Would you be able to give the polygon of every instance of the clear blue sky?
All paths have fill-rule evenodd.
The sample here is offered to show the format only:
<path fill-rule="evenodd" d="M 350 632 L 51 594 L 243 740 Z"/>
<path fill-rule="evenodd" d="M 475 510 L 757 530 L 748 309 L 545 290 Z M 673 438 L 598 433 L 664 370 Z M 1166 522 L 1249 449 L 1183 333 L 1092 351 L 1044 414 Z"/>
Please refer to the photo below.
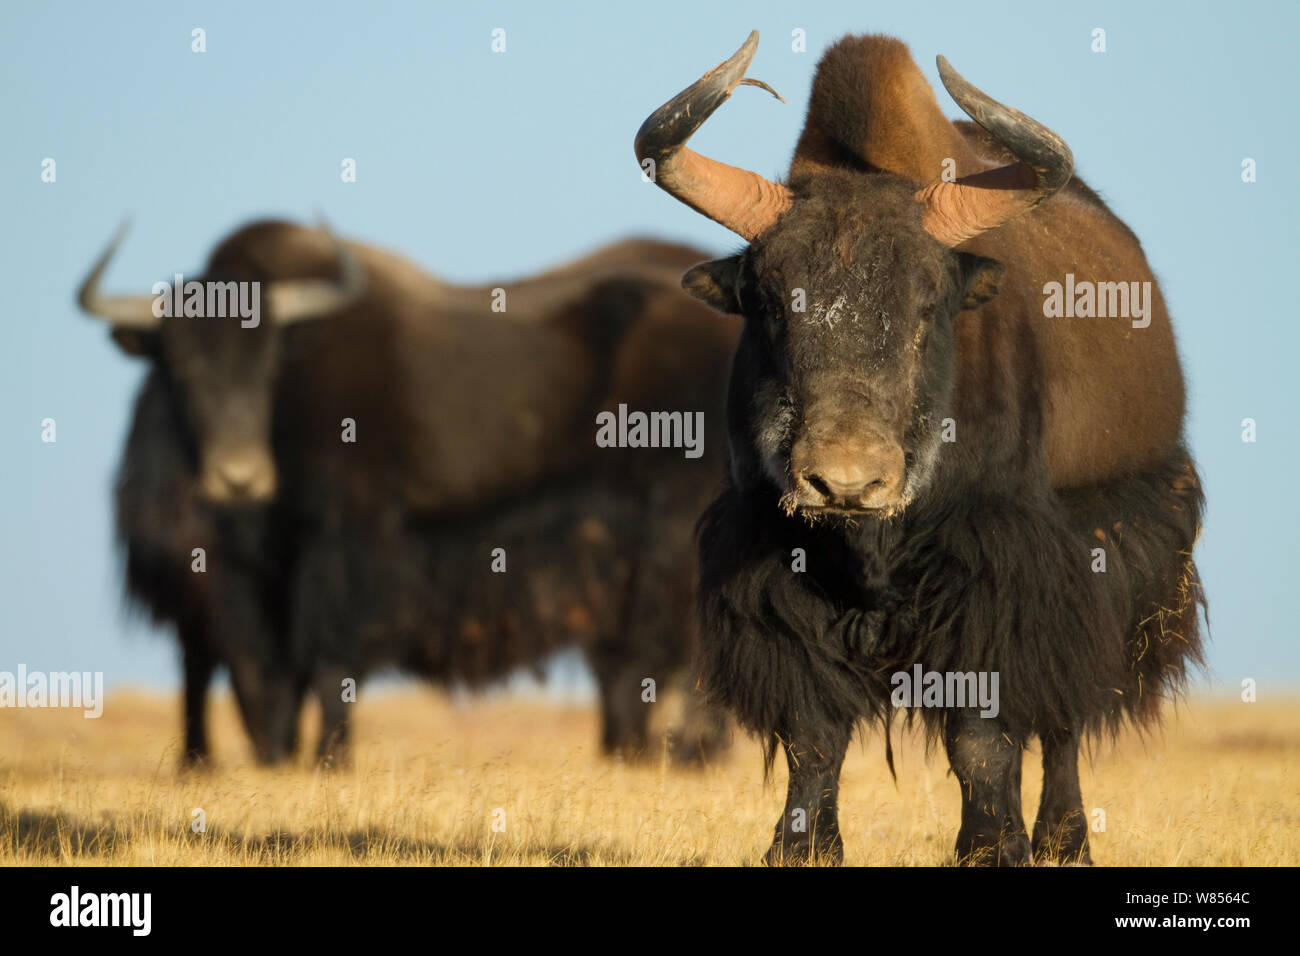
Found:
<path fill-rule="evenodd" d="M 687 240 L 722 253 L 737 239 L 641 181 L 632 153 L 632 136 L 648 112 L 730 53 L 757 27 L 763 37 L 752 72 L 784 94 L 786 107 L 757 90 L 741 89 L 692 143 L 714 156 L 775 176 L 783 174 L 798 133 L 813 69 L 822 49 L 846 32 L 887 32 L 903 38 L 937 87 L 933 55 L 942 52 L 974 83 L 1048 124 L 1070 142 L 1079 172 L 1140 235 L 1174 315 L 1191 390 L 1190 442 L 1202 468 L 1210 506 L 1198 557 L 1211 601 L 1213 677 L 1230 688 L 1253 676 L 1262 689 L 1300 686 L 1300 647 L 1294 622 L 1300 434 L 1296 390 L 1300 335 L 1294 287 L 1298 254 L 1296 46 L 1300 9 L 1294 2 L 1090 4 L 786 2 L 528 3 L 9 3 L 0 6 L 0 253 L 8 316 L 0 335 L 0 668 L 104 670 L 108 684 L 177 685 L 174 644 L 124 616 L 111 533 L 110 486 L 142 365 L 122 355 L 72 303 L 75 284 L 124 214 L 133 217 L 134 231 L 108 278 L 112 289 L 144 291 L 174 271 L 196 272 L 216 239 L 253 216 L 311 217 L 321 207 L 340 232 L 399 250 L 448 280 L 474 280 L 532 272 L 604 242 L 635 233 Z M 357 159 L 358 183 L 340 182 L 342 158 Z M 57 420 L 57 444 L 40 442 L 40 421 Z M 1257 160 L 1258 182 L 1241 183 L 1242 158 Z M 190 52 L 192 28 L 206 29 L 207 53 Z M 489 51 L 494 27 L 507 30 L 507 53 Z M 39 181 L 44 157 L 57 161 L 57 183 Z M 1242 443 L 1240 423 L 1257 420 L 1258 443 Z M 1090 50 L 1094 27 L 1107 30 L 1107 53 Z M 795 28 L 806 30 L 808 52 L 790 50 Z"/>

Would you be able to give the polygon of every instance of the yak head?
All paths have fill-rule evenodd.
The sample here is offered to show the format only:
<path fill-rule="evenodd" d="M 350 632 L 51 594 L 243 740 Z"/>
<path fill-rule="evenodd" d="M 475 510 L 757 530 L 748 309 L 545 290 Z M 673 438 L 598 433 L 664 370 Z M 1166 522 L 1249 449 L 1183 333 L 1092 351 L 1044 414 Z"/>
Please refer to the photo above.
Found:
<path fill-rule="evenodd" d="M 281 223 L 261 223 L 245 228 L 215 250 L 202 277 L 179 277 L 155 285 L 151 296 L 105 296 L 99 290 L 100 279 L 125 233 L 121 229 L 91 271 L 79 291 L 79 303 L 86 312 L 111 322 L 115 341 L 128 353 L 146 357 L 159 365 L 180 408 L 195 452 L 198 490 L 202 497 L 219 506 L 265 503 L 276 494 L 277 476 L 271 441 L 273 395 L 288 327 L 345 309 L 364 291 L 365 281 L 358 263 L 346 246 L 329 236 Z M 314 257 L 294 256 L 288 237 L 301 244 L 305 235 L 330 253 Z"/>
<path fill-rule="evenodd" d="M 743 77 L 757 46 L 756 32 L 736 54 L 651 115 L 636 136 L 637 158 L 654 162 L 655 182 L 666 191 L 750 241 L 741 253 L 693 267 L 683 278 L 684 289 L 723 312 L 741 314 L 747 320 L 733 368 L 728 410 L 733 481 L 743 488 L 767 481 L 776 487 L 784 510 L 813 519 L 830 515 L 889 517 L 900 512 L 925 489 L 934 472 L 955 377 L 957 315 L 994 297 L 1003 273 L 1002 264 L 953 247 L 1032 208 L 1067 182 L 1073 165 L 1068 149 L 1051 131 L 973 88 L 939 57 L 941 77 L 957 103 L 1019 159 L 1010 165 L 952 181 L 939 180 L 923 188 L 899 175 L 830 167 L 801 171 L 787 185 L 705 158 L 683 144 L 739 84 L 765 85 Z"/>

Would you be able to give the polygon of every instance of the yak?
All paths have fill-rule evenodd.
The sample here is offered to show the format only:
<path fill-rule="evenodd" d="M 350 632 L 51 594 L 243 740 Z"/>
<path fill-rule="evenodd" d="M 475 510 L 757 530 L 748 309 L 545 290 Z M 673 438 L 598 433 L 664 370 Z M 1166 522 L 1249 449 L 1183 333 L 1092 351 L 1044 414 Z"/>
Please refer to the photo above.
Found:
<path fill-rule="evenodd" d="M 215 667 L 226 665 L 257 759 L 271 764 L 292 755 L 302 699 L 313 688 L 322 703 L 321 757 L 347 755 L 349 684 L 384 666 L 475 687 L 569 645 L 583 649 L 600 689 L 605 750 L 633 756 L 649 753 L 647 688 L 686 676 L 694 627 L 693 524 L 722 478 L 722 442 L 694 435 L 694 447 L 600 447 L 596 422 L 620 409 L 722 422 L 727 371 L 740 328 L 680 292 L 679 271 L 700 258 L 698 250 L 647 240 L 624 241 L 537 277 L 476 287 L 445 284 L 395 254 L 286 222 L 264 221 L 241 228 L 218 245 L 196 287 L 178 280 L 177 307 L 197 291 L 195 308 L 168 308 L 170 291 L 152 296 L 105 296 L 99 282 L 122 236 L 115 238 L 84 282 L 79 299 L 87 312 L 110 320 L 117 344 L 150 362 L 119 469 L 117 533 L 125 552 L 127 596 L 179 632 L 185 675 L 185 754 L 196 761 L 208 754 L 203 702 Z M 705 754 L 725 742 L 725 724 L 691 702 L 678 754 Z M 259 313 L 200 314 L 204 289 L 247 290 Z"/>
<path fill-rule="evenodd" d="M 766 743 L 767 769 L 782 750 L 789 766 L 787 801 L 765 861 L 773 864 L 843 861 L 836 788 L 848 741 L 859 722 L 880 722 L 887 738 L 892 714 L 919 719 L 931 741 L 943 743 L 963 801 L 955 852 L 960 864 L 1091 863 L 1077 767 L 1080 741 L 1158 719 L 1162 700 L 1180 691 L 1202 654 L 1198 615 L 1206 606 L 1192 557 L 1204 499 L 1183 435 L 1185 392 L 1170 318 L 1138 239 L 1073 172 L 1073 155 L 1056 133 L 974 88 L 939 56 L 940 80 L 972 122 L 949 122 L 905 45 L 887 36 L 848 36 L 827 50 L 817 68 L 802 132 L 785 183 L 693 153 L 684 143 L 742 82 L 758 45 L 755 31 L 737 53 L 649 116 L 635 138 L 636 157 L 666 192 L 740 235 L 748 244 L 736 255 L 696 265 L 683 275 L 684 288 L 720 311 L 745 317 L 727 397 L 728 479 L 699 524 L 700 665 L 705 687 Z M 1048 300 L 1074 278 L 1151 290 L 1143 315 L 1064 318 Z M 1037 820 L 1027 834 L 1020 806 L 1022 754 L 1033 737 L 1042 745 L 1043 785 Z M 958 694 L 906 692 L 912 674 L 937 674 L 944 688 L 972 678 L 997 678 L 994 707 Z"/>

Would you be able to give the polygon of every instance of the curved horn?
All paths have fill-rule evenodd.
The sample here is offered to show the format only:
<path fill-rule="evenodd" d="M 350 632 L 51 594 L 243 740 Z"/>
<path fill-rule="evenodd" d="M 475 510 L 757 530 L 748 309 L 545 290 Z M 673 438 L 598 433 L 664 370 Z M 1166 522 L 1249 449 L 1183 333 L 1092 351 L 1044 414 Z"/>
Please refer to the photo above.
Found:
<path fill-rule="evenodd" d="M 932 236 L 951 247 L 1025 213 L 1063 187 L 1072 176 L 1073 158 L 1070 149 L 1056 133 L 1019 111 L 999 103 L 963 79 L 942 55 L 936 59 L 942 82 L 956 103 L 976 122 L 1014 155 L 1020 162 L 957 179 L 952 182 L 934 181 L 914 195 L 924 205 L 923 226 Z"/>
<path fill-rule="evenodd" d="M 788 188 L 750 171 L 717 162 L 686 148 L 684 144 L 720 105 L 727 100 L 738 85 L 760 86 L 781 100 L 779 94 L 760 81 L 743 78 L 756 51 L 760 34 L 753 30 L 738 52 L 651 114 L 636 133 L 635 150 L 639 164 L 650 158 L 655 163 L 653 177 L 660 187 L 684 203 L 750 241 L 763 233 L 793 204 Z"/>
<path fill-rule="evenodd" d="M 321 317 L 348 307 L 359 299 L 367 287 L 365 275 L 359 262 L 350 249 L 331 232 L 322 218 L 320 226 L 334 245 L 338 263 L 338 278 L 334 280 L 304 279 L 298 280 L 279 280 L 267 283 L 264 291 L 272 320 L 280 326 Z"/>
<path fill-rule="evenodd" d="M 89 314 L 105 319 L 117 326 L 145 329 L 158 327 L 162 319 L 153 313 L 154 296 L 106 296 L 101 294 L 99 287 L 102 276 L 129 229 L 129 221 L 124 221 L 81 285 L 77 296 L 80 307 Z"/>

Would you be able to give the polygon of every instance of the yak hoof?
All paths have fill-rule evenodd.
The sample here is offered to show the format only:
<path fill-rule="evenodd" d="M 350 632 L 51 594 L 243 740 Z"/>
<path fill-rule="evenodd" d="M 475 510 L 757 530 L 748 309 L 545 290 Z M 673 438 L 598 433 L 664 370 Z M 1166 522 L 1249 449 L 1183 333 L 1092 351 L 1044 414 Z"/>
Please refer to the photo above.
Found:
<path fill-rule="evenodd" d="M 338 754 L 332 753 L 318 757 L 317 766 L 321 771 L 328 772 L 342 772 L 352 768 L 352 760 L 350 754 Z"/>
<path fill-rule="evenodd" d="M 1006 867 L 1032 865 L 1033 859 L 1028 836 L 1024 832 L 999 839 L 990 840 L 980 837 L 959 836 L 956 847 L 957 864 L 963 866 L 991 866 Z"/>
<path fill-rule="evenodd" d="M 1093 866 L 1089 848 L 1086 844 L 1080 848 L 1060 848 L 1043 845 L 1035 848 L 1033 852 L 1034 863 L 1041 865 L 1055 864 L 1061 866 Z"/>
<path fill-rule="evenodd" d="M 1087 829 L 1070 818 L 1054 829 L 1050 829 L 1040 822 L 1034 827 L 1033 850 L 1034 862 L 1038 864 L 1050 864 L 1092 866 Z"/>
<path fill-rule="evenodd" d="M 702 768 L 719 759 L 727 753 L 730 742 L 727 738 L 704 737 L 689 739 L 682 737 L 673 737 L 669 743 L 669 753 L 674 763 L 680 767 L 692 769 Z"/>
<path fill-rule="evenodd" d="M 185 753 L 180 760 L 179 769 L 182 773 L 206 773 L 212 769 L 211 763 L 206 753 L 189 751 Z"/>
<path fill-rule="evenodd" d="M 343 771 L 351 768 L 353 763 L 351 747 L 337 745 L 318 752 L 317 757 L 317 766 L 320 770 L 328 772 L 333 771 Z"/>
<path fill-rule="evenodd" d="M 766 866 L 807 866 L 811 865 L 832 866 L 842 866 L 844 856 L 842 839 L 837 832 L 827 837 L 819 836 L 815 848 L 811 840 L 803 839 L 782 844 L 779 840 L 770 847 L 763 859 Z"/>

